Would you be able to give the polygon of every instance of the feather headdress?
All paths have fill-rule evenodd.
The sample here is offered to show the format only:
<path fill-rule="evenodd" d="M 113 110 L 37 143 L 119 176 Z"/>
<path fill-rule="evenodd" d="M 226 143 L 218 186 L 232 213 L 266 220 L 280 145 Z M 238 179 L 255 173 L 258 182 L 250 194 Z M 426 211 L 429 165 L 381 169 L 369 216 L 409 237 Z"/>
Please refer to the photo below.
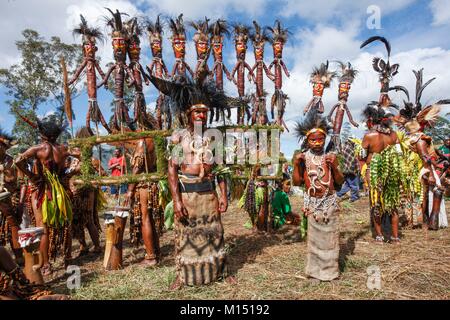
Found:
<path fill-rule="evenodd" d="M 169 26 L 172 32 L 172 36 L 171 39 L 177 38 L 181 38 L 185 39 L 186 38 L 186 34 L 185 27 L 183 19 L 183 14 L 180 14 L 174 21 L 171 17 L 171 19 L 169 19 Z"/>
<path fill-rule="evenodd" d="M 73 29 L 73 31 L 72 31 L 74 35 L 81 35 L 83 43 L 95 42 L 96 39 L 103 41 L 104 37 L 102 33 L 99 28 L 89 27 L 89 26 L 85 18 L 80 13 L 80 17 L 81 21 L 78 27 Z"/>
<path fill-rule="evenodd" d="M 289 33 L 288 29 L 282 27 L 280 20 L 276 20 L 273 28 L 271 27 L 267 27 L 267 28 L 271 33 L 271 35 L 268 40 L 271 43 L 280 41 L 278 42 L 286 43 L 288 38 Z"/>
<path fill-rule="evenodd" d="M 302 145 L 302 149 L 306 149 L 306 139 L 309 134 L 318 131 L 322 132 L 325 136 L 329 133 L 332 128 L 328 123 L 325 117 L 321 116 L 317 110 L 313 109 L 305 116 L 302 122 L 297 121 L 295 127 L 294 131 L 297 138 L 299 142 L 303 141 Z"/>
<path fill-rule="evenodd" d="M 323 87 L 327 88 L 330 86 L 331 82 L 336 76 L 336 72 L 330 71 L 328 70 L 329 64 L 328 60 L 326 63 L 327 64 L 321 63 L 320 67 L 314 67 L 312 72 L 310 75 L 310 82 L 312 83 L 316 83 L 320 82 L 325 86 Z"/>

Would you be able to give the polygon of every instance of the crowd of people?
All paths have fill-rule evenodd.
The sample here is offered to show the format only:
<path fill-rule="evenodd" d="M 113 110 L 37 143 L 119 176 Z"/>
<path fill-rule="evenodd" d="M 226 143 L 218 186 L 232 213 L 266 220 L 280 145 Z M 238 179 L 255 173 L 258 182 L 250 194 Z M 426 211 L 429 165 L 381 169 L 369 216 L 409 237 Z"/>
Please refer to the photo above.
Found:
<path fill-rule="evenodd" d="M 110 210 L 101 186 L 101 178 L 108 174 L 83 144 L 68 146 L 57 141 L 66 126 L 64 120 L 48 116 L 34 121 L 20 114 L 20 118 L 39 132 L 41 142 L 13 158 L 6 153 L 15 139 L 0 131 L 0 177 L 1 245 L 9 241 L 17 262 L 0 246 L 0 298 L 63 298 L 43 289 L 42 277 L 53 273 L 51 262 L 62 250 L 66 267 L 72 260 L 72 239 L 80 241 L 80 256 L 90 252 L 84 235 L 87 228 L 94 245 L 93 254 L 101 254 L 99 212 L 108 211 L 104 266 L 108 271 L 123 268 L 122 256 L 124 232 L 129 215 L 131 243 L 137 246 L 144 244 L 146 254 L 141 263 L 148 268 L 158 266 L 161 260 L 160 240 L 166 210 L 166 225 L 174 229 L 176 279 L 169 289 L 177 289 L 185 285 L 206 285 L 223 277 L 232 284 L 237 280 L 228 273 L 222 216 L 228 210 L 230 181 L 234 178 L 230 168 L 211 161 L 213 144 L 208 136 L 199 135 L 197 129 L 204 133 L 215 116 L 216 121 L 230 113 L 231 108 L 237 106 L 237 124 L 242 127 L 247 116 L 250 128 L 254 125 L 286 126 L 283 119 L 286 95 L 282 91 L 282 70 L 289 75 L 282 59 L 283 46 L 289 33 L 277 20 L 268 39 L 256 21 L 252 30 L 240 24 L 234 27 L 237 63 L 230 75 L 222 62 L 222 42 L 227 30 L 225 22 L 219 19 L 210 29 L 207 20 L 193 23 L 198 62 L 194 72 L 184 61 L 185 33 L 182 15 L 170 22 L 176 64 L 170 78 L 162 61 L 161 41 L 162 24 L 158 21 L 146 24 L 154 60 L 146 72 L 140 64 L 140 27 L 136 17 L 122 23 L 122 14 L 108 9 L 113 17 L 106 24 L 110 27 L 115 62 L 104 75 L 95 58 L 95 39 L 101 37 L 98 29 L 89 27 L 83 16 L 76 32 L 82 35 L 84 60 L 74 74 L 71 83 L 87 68 L 89 104 L 86 126 L 77 131 L 76 139 L 85 142 L 94 134 L 89 121 L 101 122 L 109 133 L 118 134 L 123 140 L 113 142 L 124 146 L 116 149 L 108 164 L 111 177 L 110 192 L 116 203 L 123 195 L 124 201 Z M 261 164 L 239 169 L 241 174 L 249 172 L 239 205 L 249 214 L 251 228 L 262 233 L 286 224 L 297 225 L 301 236 L 307 240 L 306 276 L 328 282 L 339 277 L 339 198 L 350 192 L 350 202 L 357 201 L 362 178 L 368 194 L 370 219 L 373 224 L 376 243 L 386 242 L 381 227 L 382 217 L 390 217 L 392 232 L 388 242 L 400 244 L 398 211 L 402 199 L 422 207 L 422 226 L 434 231 L 447 224 L 443 196 L 449 185 L 449 139 L 436 151 L 432 139 L 423 131 L 437 120 L 440 105 L 448 104 L 450 100 L 441 100 L 429 106 L 422 106 L 420 100 L 423 90 L 431 81 L 423 83 L 423 70 L 414 71 L 417 89 L 415 102 L 407 101 L 397 114 L 391 111 L 393 104 L 388 94 L 390 89 L 407 90 L 403 87 L 390 87 L 389 83 L 400 67 L 389 62 L 390 46 L 385 38 L 377 36 L 364 41 L 361 48 L 375 41 L 383 41 L 388 51 L 388 59 L 375 58 L 373 68 L 380 75 L 381 87 L 379 100 L 371 102 L 362 110 L 367 131 L 361 141 L 352 137 L 342 142 L 340 132 L 344 114 L 356 126 L 347 104 L 351 85 L 358 72 L 349 64 L 339 63 L 341 70 L 331 71 L 328 61 L 315 68 L 311 74 L 313 97 L 305 107 L 303 121 L 297 123 L 295 130 L 300 142 L 300 149 L 292 158 L 292 173 L 285 164 L 281 176 L 272 172 L 273 167 Z M 104 119 L 96 100 L 95 69 L 101 74 L 103 86 L 114 71 L 114 114 L 109 126 Z M 155 135 L 141 136 L 131 143 L 125 133 L 163 130 L 173 127 L 183 129 L 162 140 L 169 151 L 179 148 L 182 154 L 157 154 Z M 338 75 L 339 81 L 338 102 L 326 118 L 322 93 Z M 155 118 L 146 110 L 142 87 L 146 82 L 154 84 L 159 93 Z M 262 82 L 263 71 L 275 84 L 272 106 L 274 122 L 269 125 Z M 304 188 L 302 212 L 293 212 L 289 197 L 292 185 Z M 124 81 L 135 88 L 134 117 L 130 117 L 124 98 Z M 239 98 L 229 98 L 223 90 L 223 72 L 238 86 Z M 256 83 L 256 93 L 247 101 L 244 95 L 245 69 Z M 274 50 L 274 62 L 268 67 L 263 63 L 264 42 L 269 40 Z M 256 64 L 252 69 L 244 60 L 249 37 L 254 45 Z M 32 218 L 33 228 L 19 228 L 25 210 Z M 213 72 L 208 69 L 207 59 L 212 47 L 215 60 Z M 158 168 L 165 174 L 156 179 L 141 174 L 156 173 Z M 264 150 L 256 145 L 254 152 L 259 155 Z M 122 180 L 140 175 L 143 179 Z M 125 158 L 130 155 L 129 169 Z M 22 249 L 27 253 L 23 262 Z M 126 64 L 127 53 L 131 64 Z M 248 109 L 252 100 L 253 111 Z M 214 74 L 217 81 L 210 81 Z"/>

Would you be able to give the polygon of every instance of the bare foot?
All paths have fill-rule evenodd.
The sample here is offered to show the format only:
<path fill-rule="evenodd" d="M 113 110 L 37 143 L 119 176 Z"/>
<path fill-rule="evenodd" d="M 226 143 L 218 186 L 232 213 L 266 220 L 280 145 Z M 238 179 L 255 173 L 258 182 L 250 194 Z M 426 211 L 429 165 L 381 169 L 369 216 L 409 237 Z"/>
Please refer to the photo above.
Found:
<path fill-rule="evenodd" d="M 231 276 L 227 276 L 225 279 L 226 283 L 231 284 L 229 285 L 233 285 L 237 284 L 237 280 L 236 277 L 229 275 Z"/>
<path fill-rule="evenodd" d="M 144 258 L 144 260 L 140 262 L 140 265 L 143 266 L 152 267 L 158 265 L 158 260 L 155 258 L 146 258 L 148 257 Z"/>
<path fill-rule="evenodd" d="M 180 290 L 184 285 L 184 284 L 178 276 L 175 281 L 170 285 L 169 290 L 173 291 L 178 290 Z"/>

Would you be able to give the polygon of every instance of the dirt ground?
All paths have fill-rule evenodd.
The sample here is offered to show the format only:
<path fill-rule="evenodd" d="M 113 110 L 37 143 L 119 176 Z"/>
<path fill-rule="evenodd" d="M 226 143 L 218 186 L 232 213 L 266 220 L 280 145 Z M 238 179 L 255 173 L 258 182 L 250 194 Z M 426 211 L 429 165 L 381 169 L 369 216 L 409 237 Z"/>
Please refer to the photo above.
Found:
<path fill-rule="evenodd" d="M 74 259 L 73 264 L 81 267 L 81 288 L 77 290 L 68 290 L 66 282 L 70 274 L 66 274 L 59 259 L 54 265 L 56 272 L 47 279 L 54 290 L 60 293 L 70 293 L 73 299 L 271 299 L 450 299 L 450 229 L 442 229 L 438 231 L 427 231 L 420 228 L 401 230 L 401 245 L 373 243 L 368 212 L 368 198 L 363 198 L 355 203 L 341 202 L 342 211 L 340 219 L 340 264 L 341 274 L 339 279 L 329 282 L 315 282 L 305 277 L 304 270 L 306 254 L 306 242 L 300 240 L 297 227 L 286 226 L 272 234 L 256 234 L 242 226 L 247 220 L 246 214 L 236 207 L 236 202 L 232 203 L 227 213 L 223 215 L 229 272 L 237 278 L 237 284 L 230 284 L 224 281 L 202 287 L 188 287 L 175 291 L 169 291 L 168 287 L 175 278 L 174 253 L 174 234 L 172 230 L 164 233 L 161 242 L 163 257 L 160 265 L 153 268 L 145 268 L 136 264 L 144 258 L 144 250 L 142 246 L 137 249 L 130 248 L 128 243 L 129 233 L 125 233 L 124 270 L 108 272 L 102 268 L 103 254 L 96 256 L 92 254 L 81 258 Z M 381 289 L 369 289 L 368 282 L 369 272 L 379 269 L 381 276 Z M 301 200 L 300 196 L 291 196 L 293 211 L 300 212 Z M 78 245 L 74 243 L 74 258 L 77 254 Z M 447 212 L 450 212 L 450 202 L 446 201 Z M 104 244 L 104 233 L 102 233 L 102 244 Z"/>

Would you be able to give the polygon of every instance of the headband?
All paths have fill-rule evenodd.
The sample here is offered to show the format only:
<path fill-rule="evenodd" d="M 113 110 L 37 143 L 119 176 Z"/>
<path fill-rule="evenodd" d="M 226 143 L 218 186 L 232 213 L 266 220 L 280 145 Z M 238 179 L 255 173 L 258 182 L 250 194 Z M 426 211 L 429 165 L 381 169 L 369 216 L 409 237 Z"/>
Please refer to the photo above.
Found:
<path fill-rule="evenodd" d="M 313 133 L 317 132 L 321 132 L 322 133 L 326 136 L 327 134 L 323 129 L 319 128 L 314 128 L 306 132 L 306 136 L 308 136 Z"/>

